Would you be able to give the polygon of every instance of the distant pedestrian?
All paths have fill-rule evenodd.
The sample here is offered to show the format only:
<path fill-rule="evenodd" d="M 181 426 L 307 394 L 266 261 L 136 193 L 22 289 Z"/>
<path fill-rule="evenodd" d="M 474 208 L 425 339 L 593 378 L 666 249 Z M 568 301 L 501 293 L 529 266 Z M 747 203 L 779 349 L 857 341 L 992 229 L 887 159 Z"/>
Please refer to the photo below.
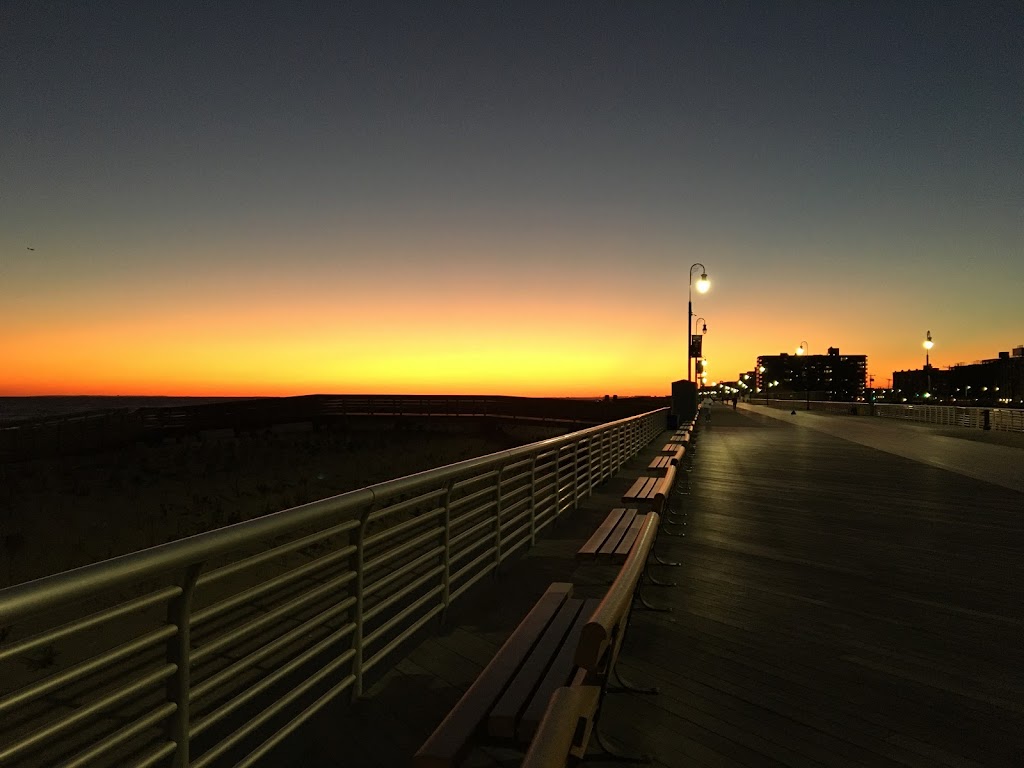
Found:
<path fill-rule="evenodd" d="M 737 410 L 738 396 L 737 394 L 733 394 L 732 398 L 732 405 L 734 410 Z"/>

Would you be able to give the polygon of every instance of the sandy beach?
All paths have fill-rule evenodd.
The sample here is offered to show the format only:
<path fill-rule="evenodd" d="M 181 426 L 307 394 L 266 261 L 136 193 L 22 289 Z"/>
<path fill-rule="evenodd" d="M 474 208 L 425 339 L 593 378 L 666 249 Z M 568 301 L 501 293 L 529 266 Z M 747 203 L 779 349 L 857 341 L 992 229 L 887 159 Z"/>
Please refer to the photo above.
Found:
<path fill-rule="evenodd" d="M 92 455 L 59 457 L 0 464 L 0 587 L 16 584 L 408 474 L 539 440 L 564 432 L 565 428 L 450 422 L 400 424 L 392 420 L 368 421 L 360 425 L 315 430 L 293 426 L 250 433 L 215 432 L 150 444 L 141 443 Z"/>

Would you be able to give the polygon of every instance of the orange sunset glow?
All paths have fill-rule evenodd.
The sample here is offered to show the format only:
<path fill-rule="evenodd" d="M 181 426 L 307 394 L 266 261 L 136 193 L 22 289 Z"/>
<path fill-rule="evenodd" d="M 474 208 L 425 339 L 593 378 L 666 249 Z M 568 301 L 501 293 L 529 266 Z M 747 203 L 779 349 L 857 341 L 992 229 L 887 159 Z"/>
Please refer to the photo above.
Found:
<path fill-rule="evenodd" d="M 339 8 L 312 19 L 297 10 L 286 30 L 251 17 L 207 20 L 198 12 L 131 29 L 113 29 L 99 10 L 75 7 L 56 25 L 25 10 L 1 28 L 0 48 L 21 74 L 0 82 L 0 102 L 11 120 L 3 153 L 4 208 L 0 239 L 0 395 L 95 394 L 246 396 L 324 393 L 464 393 L 552 396 L 663 395 L 686 374 L 688 269 L 704 263 L 712 289 L 693 296 L 694 317 L 705 318 L 709 380 L 734 380 L 761 356 L 793 351 L 805 340 L 812 355 L 834 348 L 868 358 L 868 372 L 880 386 L 897 370 L 922 367 L 924 332 L 934 334 L 931 363 L 938 368 L 990 357 L 1024 342 L 1019 288 L 1024 284 L 1021 167 L 1019 68 L 982 57 L 951 58 L 927 41 L 892 62 L 884 22 L 850 31 L 823 15 L 820 41 L 781 14 L 771 35 L 728 7 L 696 13 L 681 6 L 649 13 L 623 8 L 593 22 L 615 33 L 587 34 L 557 13 L 537 28 L 527 17 L 496 25 L 466 10 L 466 31 L 428 18 L 397 35 L 393 9 L 361 21 Z M 101 30 L 111 43 L 98 55 L 87 29 Z"/>

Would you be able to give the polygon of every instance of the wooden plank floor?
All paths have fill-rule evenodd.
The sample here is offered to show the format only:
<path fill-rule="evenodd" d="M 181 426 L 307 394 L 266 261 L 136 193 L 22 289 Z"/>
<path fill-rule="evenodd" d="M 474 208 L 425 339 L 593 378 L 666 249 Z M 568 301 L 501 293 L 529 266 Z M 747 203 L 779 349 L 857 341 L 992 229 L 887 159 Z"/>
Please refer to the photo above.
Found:
<path fill-rule="evenodd" d="M 680 586 L 649 588 L 650 598 L 674 607 L 672 614 L 636 610 L 620 664 L 635 682 L 660 684 L 660 695 L 612 694 L 606 700 L 603 729 L 618 741 L 654 755 L 657 766 L 1022 766 L 1024 757 L 1024 494 L 820 432 L 752 413 L 717 407 L 699 442 L 689 496 L 681 499 L 688 521 L 686 538 L 660 537 L 658 548 L 684 565 L 659 570 Z M 402 766 L 411 756 L 551 580 L 573 580 L 582 594 L 600 594 L 609 571 L 576 562 L 572 555 L 665 442 L 663 434 L 530 552 L 456 610 L 447 626 L 415 648 L 354 707 L 326 713 L 297 734 L 282 754 L 311 766 Z M 515 752 L 480 751 L 467 765 L 516 765 Z"/>

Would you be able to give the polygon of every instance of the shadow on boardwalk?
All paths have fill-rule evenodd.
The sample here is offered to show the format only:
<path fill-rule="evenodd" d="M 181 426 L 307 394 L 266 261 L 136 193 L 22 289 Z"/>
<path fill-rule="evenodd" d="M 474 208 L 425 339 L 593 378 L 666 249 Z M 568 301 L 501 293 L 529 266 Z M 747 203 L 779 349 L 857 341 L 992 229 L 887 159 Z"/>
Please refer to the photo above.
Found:
<path fill-rule="evenodd" d="M 1024 763 L 1024 622 L 1024 494 L 761 414 L 716 407 L 698 445 L 691 494 L 680 499 L 689 519 L 688 536 L 658 543 L 683 566 L 672 569 L 677 588 L 656 588 L 656 598 L 675 607 L 670 615 L 637 610 L 620 665 L 639 682 L 657 681 L 660 696 L 610 695 L 602 721 L 617 739 L 655 755 L 659 766 L 1019 766 Z M 606 576 L 576 564 L 573 555 L 661 444 L 656 441 L 527 553 L 455 609 L 445 627 L 421 642 L 355 706 L 327 711 L 283 746 L 278 764 L 322 766 L 403 766 L 551 581 L 572 580 L 584 594 L 601 594 Z M 515 754 L 474 754 L 468 765 L 516 765 Z"/>

